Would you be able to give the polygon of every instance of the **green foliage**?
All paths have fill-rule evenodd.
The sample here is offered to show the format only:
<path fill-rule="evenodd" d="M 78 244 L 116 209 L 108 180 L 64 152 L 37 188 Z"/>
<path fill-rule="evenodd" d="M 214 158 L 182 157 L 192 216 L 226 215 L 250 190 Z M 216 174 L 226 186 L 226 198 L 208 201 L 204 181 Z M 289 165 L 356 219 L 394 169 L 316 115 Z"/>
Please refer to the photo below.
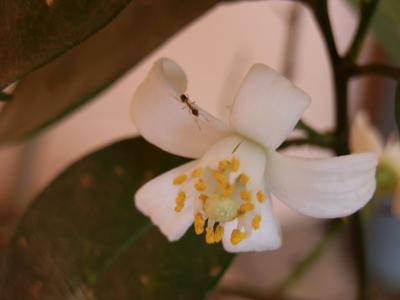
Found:
<path fill-rule="evenodd" d="M 218 0 L 187 1 L 175 0 L 154 0 L 152 1 L 134 1 L 108 26 L 87 40 L 44 67 L 24 78 L 16 88 L 13 100 L 6 104 L 0 115 L 0 143 L 21 139 L 43 128 L 96 96 L 179 30 L 212 7 Z M 21 45 L 21 41 L 14 45 L 12 39 L 0 41 L 0 60 L 2 67 L 2 74 L 10 74 L 4 82 L 8 82 L 31 70 L 32 66 L 22 62 L 40 56 L 40 63 L 50 60 L 55 54 L 55 48 L 64 51 L 71 46 L 78 37 L 77 29 L 71 25 L 79 26 L 82 22 L 81 18 L 86 19 L 87 27 L 91 24 L 92 32 L 98 29 L 93 23 L 99 11 L 92 8 L 98 2 L 102 9 L 119 2 L 115 0 L 105 4 L 101 1 L 71 1 L 75 6 L 67 1 L 54 0 L 54 7 L 44 7 L 42 14 L 52 14 L 52 24 L 43 15 L 43 22 L 38 16 L 32 16 L 38 24 L 31 29 L 24 20 L 23 34 L 10 27 L 4 29 L 0 22 L 0 37 L 14 35 L 18 37 L 30 36 L 35 42 L 36 48 L 29 44 Z M 1 6 L 21 6 L 12 1 L 8 1 L 0 4 L 0 19 L 3 12 Z M 62 29 L 63 34 L 59 33 L 60 42 L 52 48 L 55 43 L 52 32 L 58 33 Z M 68 6 L 69 11 L 55 13 Z M 41 48 L 49 44 L 50 48 L 46 52 Z M 78 14 L 72 18 L 70 10 Z M 36 2 L 43 6 L 44 0 Z M 29 19 L 28 15 L 23 15 L 23 19 Z M 78 3 L 82 6 L 81 10 L 77 7 Z M 66 24 L 71 23 L 70 27 L 65 28 Z M 18 8 L 24 12 L 24 8 Z M 47 26 L 49 30 L 43 30 Z"/>
<path fill-rule="evenodd" d="M 145 181 L 185 161 L 161 151 L 140 138 L 122 141 L 107 147 L 79 161 L 70 167 L 63 173 L 38 197 L 22 219 L 8 251 L 2 270 L 3 283 L 0 292 L 1 298 L 14 300 L 95 299 L 114 300 L 135 299 L 202 299 L 216 283 L 231 260 L 232 256 L 226 253 L 220 245 L 209 246 L 204 243 L 203 238 L 196 236 L 191 229 L 181 241 L 172 243 L 168 242 L 150 222 L 134 208 L 132 199 L 135 192 Z"/>

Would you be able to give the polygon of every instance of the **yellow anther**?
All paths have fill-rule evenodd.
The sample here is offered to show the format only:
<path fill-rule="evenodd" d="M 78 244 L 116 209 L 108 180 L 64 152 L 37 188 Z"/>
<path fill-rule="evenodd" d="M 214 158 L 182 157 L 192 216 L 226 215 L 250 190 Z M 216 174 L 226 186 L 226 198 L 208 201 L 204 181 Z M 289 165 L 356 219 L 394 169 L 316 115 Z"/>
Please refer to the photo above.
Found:
<path fill-rule="evenodd" d="M 242 232 L 238 229 L 234 229 L 231 234 L 231 242 L 233 245 L 237 245 L 238 244 L 243 240 L 246 238 L 246 232 Z"/>
<path fill-rule="evenodd" d="M 208 196 L 204 194 L 200 194 L 199 197 L 200 200 L 204 202 L 209 198 Z"/>
<path fill-rule="evenodd" d="M 205 239 L 206 237 L 206 242 L 207 244 L 211 244 L 215 242 L 215 237 L 214 232 L 212 227 L 207 227 L 206 230 L 206 234 Z"/>
<path fill-rule="evenodd" d="M 204 181 L 202 179 L 198 179 L 195 184 L 195 187 L 197 191 L 201 192 L 205 190 L 206 188 Z"/>
<path fill-rule="evenodd" d="M 185 192 L 181 191 L 182 192 L 179 192 L 175 200 L 176 204 L 175 209 L 176 212 L 180 212 L 183 209 L 186 196 Z"/>
<path fill-rule="evenodd" d="M 187 178 L 187 175 L 183 174 L 181 175 L 180 175 L 175 178 L 174 177 L 173 184 L 175 185 L 179 185 L 185 182 Z"/>
<path fill-rule="evenodd" d="M 240 160 L 234 157 L 233 159 L 232 157 L 231 163 L 231 165 L 232 163 L 231 168 L 233 172 L 237 172 L 239 170 L 240 166 Z"/>
<path fill-rule="evenodd" d="M 202 213 L 196 213 L 194 223 L 195 233 L 199 235 L 203 233 L 204 231 L 205 220 L 203 218 L 201 214 Z"/>
<path fill-rule="evenodd" d="M 242 173 L 239 178 L 239 182 L 243 185 L 246 185 L 248 183 L 249 179 L 249 177 L 244 173 Z"/>
<path fill-rule="evenodd" d="M 224 197 L 228 197 L 232 195 L 234 191 L 234 187 L 233 185 L 228 183 L 228 184 L 225 185 L 223 190 L 222 194 Z"/>
<path fill-rule="evenodd" d="M 199 167 L 199 168 L 194 169 L 191 174 L 192 178 L 196 178 L 201 176 L 203 172 L 203 169 Z"/>
<path fill-rule="evenodd" d="M 245 201 L 251 201 L 252 197 L 252 196 L 251 192 L 245 189 L 242 189 L 240 193 L 240 198 Z"/>
<path fill-rule="evenodd" d="M 254 204 L 250 203 L 245 203 L 241 205 L 237 211 L 237 214 L 240 216 L 248 212 L 253 210 L 254 208 Z"/>
<path fill-rule="evenodd" d="M 259 190 L 256 194 L 256 197 L 259 202 L 262 203 L 264 202 L 266 198 L 264 192 L 260 191 Z"/>
<path fill-rule="evenodd" d="M 223 236 L 224 230 L 224 228 L 220 225 L 218 225 L 215 230 L 214 235 L 214 239 L 216 243 L 221 241 Z"/>
<path fill-rule="evenodd" d="M 259 230 L 260 224 L 262 219 L 260 215 L 256 215 L 253 219 L 252 221 L 252 225 L 253 229 L 257 230 L 258 228 Z"/>
<path fill-rule="evenodd" d="M 226 182 L 226 178 L 221 172 L 217 171 L 213 171 L 213 176 L 216 181 L 220 184 L 224 184 Z"/>
<path fill-rule="evenodd" d="M 229 161 L 227 160 L 222 160 L 220 161 L 219 162 L 218 169 L 220 172 L 224 172 L 227 168 L 229 165 Z"/>

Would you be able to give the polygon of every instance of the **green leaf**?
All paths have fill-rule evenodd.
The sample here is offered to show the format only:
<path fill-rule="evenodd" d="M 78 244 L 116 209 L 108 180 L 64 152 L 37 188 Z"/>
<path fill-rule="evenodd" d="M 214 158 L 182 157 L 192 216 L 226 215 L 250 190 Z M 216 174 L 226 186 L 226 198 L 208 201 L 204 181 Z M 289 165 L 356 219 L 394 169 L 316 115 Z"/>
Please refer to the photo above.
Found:
<path fill-rule="evenodd" d="M 79 43 L 109 23 L 131 0 L 70 0 L 66 1 L 56 0 L 25 1 L 19 0 L 2 0 L 0 4 L 0 63 L 1 67 L 0 78 L 0 89 L 13 82 Z"/>
<path fill-rule="evenodd" d="M 207 246 L 203 237 L 196 236 L 191 228 L 182 240 L 172 243 L 168 242 L 150 222 L 134 208 L 132 201 L 133 194 L 144 182 L 161 173 L 184 162 L 183 160 L 168 154 L 148 144 L 142 139 L 132 139 L 117 143 L 88 156 L 71 166 L 62 174 L 38 197 L 22 219 L 8 251 L 1 276 L 3 280 L 0 292 L 2 299 L 46 300 L 79 299 L 105 299 L 109 300 L 140 299 L 202 299 L 216 283 L 231 260 L 232 256 L 226 253 L 220 245 Z"/>
<path fill-rule="evenodd" d="M 216 4 L 219 0 L 184 1 L 180 0 L 155 0 L 151 1 L 135 1 L 126 8 L 123 13 L 108 26 L 83 43 L 63 55 L 51 63 L 27 76 L 16 88 L 14 99 L 6 104 L 0 115 L 0 143 L 18 140 L 37 132 L 84 103 L 92 99 L 138 63 L 146 56 L 183 27 L 201 15 Z M 63 2 L 67 1 L 53 0 Z"/>

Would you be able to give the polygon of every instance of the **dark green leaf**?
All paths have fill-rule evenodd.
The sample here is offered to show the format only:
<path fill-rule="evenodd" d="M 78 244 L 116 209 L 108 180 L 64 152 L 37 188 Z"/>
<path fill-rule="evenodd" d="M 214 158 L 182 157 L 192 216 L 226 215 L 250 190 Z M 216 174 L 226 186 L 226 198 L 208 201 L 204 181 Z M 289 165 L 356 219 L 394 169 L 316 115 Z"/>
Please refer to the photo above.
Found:
<path fill-rule="evenodd" d="M 86 41 L 65 54 L 43 68 L 32 73 L 19 83 L 15 91 L 15 97 L 4 108 L 0 115 L 0 142 L 15 141 L 35 132 L 69 112 L 78 106 L 93 98 L 140 61 L 153 50 L 174 34 L 213 6 L 218 0 L 185 1 L 179 0 L 154 0 L 152 1 L 135 1 L 128 6 L 119 17 L 114 20 L 112 24 L 96 34 Z"/>
<path fill-rule="evenodd" d="M 79 43 L 111 21 L 131 0 L 70 0 L 66 1 L 56 0 L 2 0 L 0 4 L 0 63 L 1 67 L 0 78 L 0 89 L 64 52 L 68 49 Z"/>
<path fill-rule="evenodd" d="M 10 247 L 3 267 L 2 275 L 3 283 L 0 292 L 1 299 L 23 300 L 104 299 L 110 300 L 139 299 L 202 299 L 213 286 L 227 266 L 232 256 L 223 251 L 220 246 L 207 246 L 201 237 L 195 236 L 191 229 L 180 242 L 169 243 L 150 222 L 135 209 L 132 203 L 132 195 L 144 182 L 152 177 L 180 164 L 183 160 L 163 152 L 141 139 L 134 139 L 117 143 L 95 153 L 76 163 L 56 179 L 36 200 L 21 221 Z"/>

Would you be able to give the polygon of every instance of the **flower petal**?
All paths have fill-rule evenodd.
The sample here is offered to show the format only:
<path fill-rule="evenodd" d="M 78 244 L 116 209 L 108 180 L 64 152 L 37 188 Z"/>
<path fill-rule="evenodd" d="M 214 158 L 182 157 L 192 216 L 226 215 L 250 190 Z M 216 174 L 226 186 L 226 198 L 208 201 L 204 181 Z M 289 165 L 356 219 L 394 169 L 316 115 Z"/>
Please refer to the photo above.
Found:
<path fill-rule="evenodd" d="M 280 229 L 279 224 L 274 215 L 272 208 L 272 202 L 269 200 L 261 205 L 261 213 L 262 219 L 259 230 L 253 230 L 250 237 L 246 238 L 237 245 L 233 245 L 230 240 L 232 230 L 236 228 L 238 221 L 236 220 L 229 222 L 224 225 L 224 230 L 223 245 L 226 251 L 231 252 L 261 251 L 270 250 L 275 250 L 281 246 L 281 233 Z"/>
<path fill-rule="evenodd" d="M 227 132 L 227 125 L 206 112 L 193 103 L 198 111 L 198 116 L 193 115 L 188 106 L 180 100 L 180 95 L 185 92 L 187 85 L 187 79 L 185 74 L 181 67 L 172 60 L 166 58 L 162 58 L 155 62 L 148 75 L 145 80 L 141 83 L 135 92 L 131 106 L 131 114 L 134 122 L 142 136 L 151 143 L 166 151 L 177 155 L 194 158 L 200 157 L 207 149 Z"/>
<path fill-rule="evenodd" d="M 375 171 L 377 163 L 377 155 L 373 153 L 356 154 L 336 157 L 325 159 L 315 159 L 299 158 L 284 156 L 274 151 L 268 151 L 267 155 L 266 178 L 267 188 L 288 205 L 302 213 L 313 217 L 326 218 L 342 217 L 353 213 L 365 205 L 372 196 L 375 189 Z"/>
<path fill-rule="evenodd" d="M 174 178 L 190 170 L 195 167 L 197 161 L 192 161 L 169 171 L 153 179 L 140 188 L 135 195 L 135 205 L 142 213 L 151 218 L 152 222 L 159 227 L 160 231 L 171 241 L 175 241 L 182 237 L 193 222 L 193 199 L 189 198 L 186 199 L 184 208 L 178 214 L 175 210 L 175 199 L 181 188 L 180 186 L 172 184 Z"/>
<path fill-rule="evenodd" d="M 268 148 L 275 149 L 283 142 L 296 125 L 305 109 L 310 105 L 310 97 L 300 89 L 296 87 L 288 80 L 272 69 L 262 64 L 255 64 L 248 72 L 240 88 L 233 105 L 230 117 L 231 126 L 239 133 L 263 145 Z"/>
<path fill-rule="evenodd" d="M 381 136 L 377 130 L 370 124 L 368 116 L 365 111 L 359 111 L 356 115 L 351 128 L 350 133 L 350 148 L 353 153 L 360 153 L 365 152 L 372 151 L 378 154 L 382 153 L 383 146 L 383 142 Z"/>

